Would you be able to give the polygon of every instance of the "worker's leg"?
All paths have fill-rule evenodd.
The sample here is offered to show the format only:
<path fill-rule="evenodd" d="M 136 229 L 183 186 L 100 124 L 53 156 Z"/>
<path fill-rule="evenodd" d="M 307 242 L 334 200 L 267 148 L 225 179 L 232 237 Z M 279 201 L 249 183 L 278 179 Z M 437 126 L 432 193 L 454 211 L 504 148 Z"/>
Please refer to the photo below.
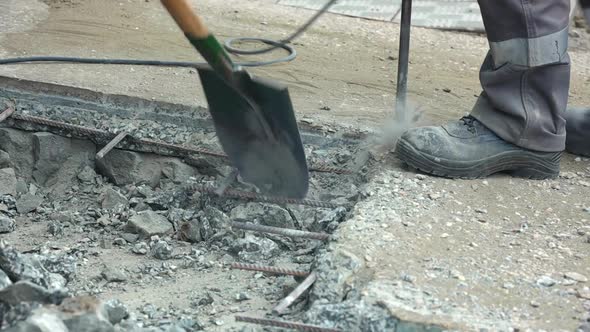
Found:
<path fill-rule="evenodd" d="M 540 151 L 562 151 L 565 147 L 565 121 L 562 116 L 566 108 L 569 88 L 569 73 L 570 69 L 567 48 L 569 17 L 569 0 L 479 0 L 491 50 L 483 63 L 480 73 L 480 80 L 484 91 L 473 110 L 472 115 L 504 140 L 528 149 Z"/>
<path fill-rule="evenodd" d="M 561 152 L 565 146 L 565 123 L 563 116 L 567 102 L 570 70 L 567 46 L 570 0 L 479 0 L 490 45 L 490 50 L 481 68 L 480 79 L 484 91 L 478 100 L 471 116 L 442 127 L 426 127 L 413 129 L 404 134 L 398 143 L 398 156 L 411 166 L 436 175 L 467 178 L 481 177 L 502 171 L 511 171 L 522 176 L 536 178 L 554 177 L 558 175 Z"/>

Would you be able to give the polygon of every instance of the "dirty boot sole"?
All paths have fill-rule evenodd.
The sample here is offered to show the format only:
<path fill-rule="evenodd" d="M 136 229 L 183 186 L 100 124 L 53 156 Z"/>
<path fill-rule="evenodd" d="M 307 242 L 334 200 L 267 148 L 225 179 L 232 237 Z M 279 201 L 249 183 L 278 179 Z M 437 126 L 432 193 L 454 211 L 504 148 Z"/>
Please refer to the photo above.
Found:
<path fill-rule="evenodd" d="M 402 138 L 398 141 L 396 152 L 401 160 L 411 167 L 426 173 L 438 176 L 452 178 L 470 179 L 483 178 L 496 173 L 503 172 L 508 173 L 514 176 L 530 179 L 546 179 L 555 178 L 559 175 L 560 167 L 561 152 L 549 153 L 529 151 L 527 150 L 516 150 L 499 153 L 480 160 L 472 161 L 456 161 L 443 159 L 426 154 L 417 150 L 409 143 Z"/>

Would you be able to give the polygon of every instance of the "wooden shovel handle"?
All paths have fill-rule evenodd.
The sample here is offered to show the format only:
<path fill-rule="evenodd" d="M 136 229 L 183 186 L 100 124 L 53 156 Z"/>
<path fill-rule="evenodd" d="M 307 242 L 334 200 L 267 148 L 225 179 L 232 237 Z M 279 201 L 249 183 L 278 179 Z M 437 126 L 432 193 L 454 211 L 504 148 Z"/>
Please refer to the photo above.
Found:
<path fill-rule="evenodd" d="M 185 34 L 201 39 L 207 38 L 210 33 L 202 20 L 198 17 L 190 6 L 187 0 L 161 0 L 161 2 L 171 15 Z"/>

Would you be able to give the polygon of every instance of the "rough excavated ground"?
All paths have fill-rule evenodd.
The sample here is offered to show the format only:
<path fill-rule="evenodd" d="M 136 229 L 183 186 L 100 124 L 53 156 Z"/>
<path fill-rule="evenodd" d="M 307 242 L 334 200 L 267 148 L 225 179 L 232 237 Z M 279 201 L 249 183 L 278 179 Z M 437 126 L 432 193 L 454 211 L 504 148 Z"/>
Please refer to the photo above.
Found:
<path fill-rule="evenodd" d="M 308 311 L 296 313 L 293 318 L 346 330 L 419 330 L 429 327 L 459 329 L 574 331 L 590 318 L 590 198 L 590 160 L 569 155 L 564 158 L 562 175 L 556 180 L 530 181 L 499 175 L 486 180 L 447 180 L 418 175 L 402 167 L 391 153 L 373 150 L 366 185 L 360 186 L 360 201 L 336 232 L 336 240 L 305 261 L 321 274 L 310 296 L 312 303 Z M 64 236 L 46 219 L 15 215 L 16 231 L 0 235 L 22 252 L 43 248 L 41 254 L 62 253 L 78 257 L 80 280 L 92 280 L 82 286 L 73 281 L 72 288 L 84 294 L 96 292 L 104 299 L 120 297 L 144 323 L 157 324 L 185 315 L 200 321 L 208 329 L 226 330 L 234 326 L 229 315 L 235 308 L 262 315 L 280 298 L 281 281 L 239 272 L 229 272 L 215 265 L 223 261 L 223 250 L 195 245 L 184 246 L 171 239 L 164 239 L 175 251 L 189 256 L 196 265 L 186 270 L 182 258 L 173 258 L 175 270 L 150 255 L 156 241 L 146 240 L 145 256 L 133 254 L 134 244 L 101 248 L 102 225 L 87 225 L 88 230 L 64 229 Z M 329 15 L 295 44 L 300 58 L 291 64 L 255 69 L 255 73 L 288 82 L 300 118 L 326 129 L 343 125 L 379 132 L 393 105 L 397 25 Z M 0 17 L 11 17 L 0 22 L 0 55 L 65 55 L 192 60 L 195 55 L 156 1 L 71 0 L 60 1 L 9 0 L 0 4 Z M 488 46 L 483 36 L 421 29 L 413 29 L 409 95 L 425 114 L 426 122 L 439 122 L 458 117 L 469 110 L 479 92 L 476 72 Z M 70 65 L 23 65 L 0 67 L 3 75 L 84 87 L 108 93 L 120 93 L 192 105 L 204 105 L 195 73 L 187 69 L 143 68 Z M 195 2 L 221 37 L 248 35 L 283 37 L 309 16 L 310 11 L 273 5 L 270 0 L 232 2 L 209 0 Z M 590 105 L 588 34 L 578 27 L 571 32 L 572 83 L 570 105 Z M 195 280 L 192 269 L 215 270 L 251 282 L 250 301 L 237 302 L 242 287 L 229 290 L 235 283 L 227 280 L 227 298 L 216 298 L 217 292 L 206 287 L 219 281 L 213 271 L 211 280 Z M 80 186 L 65 197 L 93 203 L 98 210 L 102 189 L 114 187 L 109 183 L 95 183 Z M 133 266 L 122 283 L 104 282 L 104 264 Z M 131 203 L 135 192 L 124 186 L 116 189 Z M 294 258 L 289 248 L 277 262 L 291 263 Z M 214 298 L 213 304 L 197 305 L 207 292 Z M 98 220 L 101 216 L 84 214 L 79 217 Z M 4 203 L 11 212 L 16 208 L 11 201 Z M 190 306 L 191 298 L 198 299 L 196 308 Z M 28 192 L 46 189 L 27 186 Z M 144 301 L 165 309 L 156 310 Z M 76 208 L 92 211 L 77 203 Z M 53 213 L 61 204 L 46 211 Z"/>
<path fill-rule="evenodd" d="M 20 297 L 22 302 L 0 298 L 1 327 L 17 326 L 17 331 L 34 331 L 31 327 L 18 322 L 36 308 L 25 300 L 41 303 L 59 303 L 65 295 L 70 302 L 72 296 L 95 296 L 107 302 L 107 312 L 117 310 L 115 314 L 105 316 L 122 331 L 151 327 L 156 331 L 233 330 L 237 325 L 232 316 L 236 314 L 263 316 L 298 284 L 296 278 L 230 270 L 232 262 L 277 266 L 309 272 L 321 242 L 239 231 L 230 227 L 232 220 L 270 226 L 332 233 L 346 217 L 347 210 L 358 198 L 359 176 L 313 172 L 308 198 L 334 203 L 335 208 L 325 208 L 238 201 L 195 192 L 186 188 L 189 183 L 219 187 L 232 170 L 225 161 L 203 155 L 193 155 L 191 166 L 177 158 L 115 149 L 98 161 L 95 157 L 98 147 L 92 141 L 67 137 L 72 134 L 60 130 L 49 132 L 35 126 L 9 119 L 0 126 L 0 152 L 3 158 L 0 167 L 0 234 L 0 277 L 6 297 L 32 293 L 33 289 L 21 290 L 22 284 L 29 281 L 45 289 L 30 298 Z M 62 105 L 47 95 L 38 103 L 21 93 L 16 105 L 17 113 L 48 118 L 115 132 L 124 128 L 137 138 L 152 138 L 171 143 L 181 138 L 185 144 L 219 151 L 214 132 L 191 130 L 192 126 L 175 125 L 164 121 L 169 111 L 164 105 L 156 105 L 156 113 L 130 116 L 122 106 L 116 115 L 102 113 L 100 104 L 93 104 L 94 110 Z M 330 144 L 330 137 L 315 139 L 328 144 L 305 145 L 311 163 L 342 167 L 350 163 L 356 151 L 354 143 Z M 0 108 L 4 108 L 14 90 L 0 91 Z M 81 323 L 62 317 L 70 331 L 80 331 Z M 249 186 L 236 182 L 230 188 L 250 190 Z M 41 320 L 42 314 L 35 310 L 33 316 Z M 113 327 L 108 326 L 98 331 L 110 331 Z M 195 121 L 199 110 L 192 110 Z"/>

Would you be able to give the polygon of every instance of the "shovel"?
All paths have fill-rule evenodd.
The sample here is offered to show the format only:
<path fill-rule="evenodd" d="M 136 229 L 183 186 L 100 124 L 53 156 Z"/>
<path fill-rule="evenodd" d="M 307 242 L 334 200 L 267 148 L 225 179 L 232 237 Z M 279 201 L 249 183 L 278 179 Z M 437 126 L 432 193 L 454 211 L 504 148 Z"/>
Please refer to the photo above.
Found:
<path fill-rule="evenodd" d="M 224 150 L 244 181 L 254 184 L 263 191 L 273 195 L 299 199 L 304 198 L 308 191 L 309 175 L 304 151 L 287 87 L 274 81 L 251 76 L 244 70 L 234 65 L 228 54 L 195 13 L 186 0 L 160 0 L 194 47 L 205 59 L 211 68 L 198 68 L 199 73 L 218 138 Z"/>

